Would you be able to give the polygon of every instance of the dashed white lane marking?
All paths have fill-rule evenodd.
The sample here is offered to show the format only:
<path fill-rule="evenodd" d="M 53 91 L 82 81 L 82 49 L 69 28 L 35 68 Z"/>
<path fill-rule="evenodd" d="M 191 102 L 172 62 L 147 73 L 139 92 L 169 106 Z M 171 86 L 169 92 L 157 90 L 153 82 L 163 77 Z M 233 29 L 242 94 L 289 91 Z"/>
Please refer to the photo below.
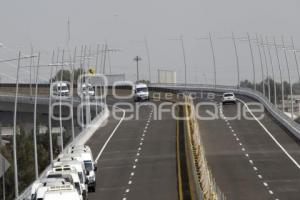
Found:
<path fill-rule="evenodd" d="M 246 108 L 252 116 L 259 124 L 271 138 L 276 144 L 284 153 L 295 165 L 298 169 L 300 169 L 300 165 L 287 151 L 278 141 L 269 131 L 256 117 L 249 108 L 247 104 L 243 101 L 239 99 L 239 101 L 243 103 Z"/>
<path fill-rule="evenodd" d="M 233 134 L 235 138 L 239 145 L 239 146 L 243 146 L 242 142 L 240 142 L 240 140 L 237 136 L 237 135 L 232 127 L 228 121 L 228 120 L 223 117 L 223 118 L 225 121 L 228 127 Z M 249 159 L 249 154 L 248 153 L 244 154 L 249 160 L 249 162 L 253 167 L 253 169 L 257 174 L 258 168 L 255 166 L 252 165 L 254 165 L 254 161 L 251 159 Z M 272 190 L 270 190 L 270 188 L 268 184 L 269 183 L 263 182 L 263 185 L 267 188 L 270 195 L 273 195 L 274 194 Z M 258 174 L 257 177 L 261 180 L 263 179 L 262 175 Z M 244 153 L 246 150 L 245 148 L 241 148 L 241 149 Z M 223 114 L 223 113 L 220 108 L 221 117 Z M 280 199 L 276 199 L 274 200 L 278 200 Z"/>
<path fill-rule="evenodd" d="M 141 146 L 143 145 L 144 138 L 146 135 L 148 126 L 149 126 L 151 118 L 153 111 L 153 109 L 150 113 L 149 118 L 144 129 L 142 136 L 140 139 L 141 142 L 139 144 L 138 151 L 137 149 L 136 157 L 134 160 L 134 163 L 132 167 L 133 169 L 134 170 L 137 168 L 138 159 L 137 157 L 141 156 L 140 155 L 140 150 L 141 152 L 142 148 Z M 128 185 L 132 185 L 133 182 L 132 181 L 134 175 L 134 171 L 133 172 L 131 172 L 128 183 Z M 123 196 L 122 200 L 127 200 L 126 195 L 127 197 L 127 193 L 131 192 L 130 191 L 129 187 L 128 190 L 127 188 L 123 194 Z"/>

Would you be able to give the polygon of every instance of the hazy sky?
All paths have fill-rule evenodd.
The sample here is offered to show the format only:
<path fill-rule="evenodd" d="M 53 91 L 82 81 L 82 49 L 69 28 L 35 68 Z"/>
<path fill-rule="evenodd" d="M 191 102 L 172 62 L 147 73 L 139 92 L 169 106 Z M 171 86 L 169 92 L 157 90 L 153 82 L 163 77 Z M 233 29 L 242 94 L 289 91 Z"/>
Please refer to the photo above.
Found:
<path fill-rule="evenodd" d="M 187 58 L 188 78 L 190 82 L 211 83 L 213 78 L 211 56 L 208 40 L 195 40 L 200 37 L 206 37 L 208 32 L 212 32 L 216 51 L 218 83 L 223 84 L 233 84 L 236 80 L 236 68 L 232 41 L 219 39 L 219 37 L 230 36 L 233 31 L 237 37 L 244 37 L 247 31 L 254 37 L 256 33 L 271 37 L 276 36 L 279 41 L 281 35 L 286 36 L 286 40 L 290 42 L 290 36 L 294 36 L 295 44 L 300 44 L 300 28 L 299 24 L 300 14 L 300 1 L 293 0 L 149 0 L 24 0 L 1 0 L 0 11 L 0 42 L 11 49 L 9 53 L 7 49 L 1 48 L 0 53 L 0 59 L 11 57 L 15 55 L 14 51 L 21 47 L 27 54 L 31 43 L 36 50 L 41 50 L 43 55 L 42 62 L 48 62 L 52 49 L 59 47 L 64 48 L 66 43 L 67 29 L 67 18 L 69 17 L 71 24 L 71 47 L 85 44 L 94 46 L 107 42 L 110 48 L 119 49 L 120 51 L 110 55 L 112 73 L 126 73 L 127 79 L 135 79 L 135 64 L 132 58 L 137 55 L 142 56 L 141 69 L 141 78 L 147 78 L 147 59 L 143 39 L 147 37 L 150 53 L 153 79 L 157 78 L 157 69 L 165 69 L 176 70 L 178 75 L 178 81 L 182 81 L 183 69 L 183 60 L 179 41 L 173 40 L 183 35 Z M 248 47 L 246 42 L 237 42 L 238 46 L 241 68 L 241 79 L 250 78 L 252 73 Z M 10 76 L 14 76 L 15 68 L 9 65 L 1 65 L 1 74 L 5 73 Z M 255 51 L 257 77 L 259 75 L 259 62 L 256 46 Z M 291 72 L 295 75 L 294 58 L 290 55 Z M 49 75 L 45 69 L 41 75 L 45 77 Z M 24 72 L 24 77 L 29 75 Z M 273 62 L 276 64 L 274 55 Z M 298 77 L 294 76 L 294 81 Z"/>

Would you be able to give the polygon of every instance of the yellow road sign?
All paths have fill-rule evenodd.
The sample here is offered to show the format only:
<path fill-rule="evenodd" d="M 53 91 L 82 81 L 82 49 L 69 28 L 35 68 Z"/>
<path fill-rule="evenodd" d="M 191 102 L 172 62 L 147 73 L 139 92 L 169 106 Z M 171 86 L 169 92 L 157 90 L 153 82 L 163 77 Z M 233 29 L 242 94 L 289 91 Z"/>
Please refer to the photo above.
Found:
<path fill-rule="evenodd" d="M 96 72 L 95 68 L 90 67 L 88 70 L 88 74 L 93 75 L 97 74 L 96 73 Z"/>

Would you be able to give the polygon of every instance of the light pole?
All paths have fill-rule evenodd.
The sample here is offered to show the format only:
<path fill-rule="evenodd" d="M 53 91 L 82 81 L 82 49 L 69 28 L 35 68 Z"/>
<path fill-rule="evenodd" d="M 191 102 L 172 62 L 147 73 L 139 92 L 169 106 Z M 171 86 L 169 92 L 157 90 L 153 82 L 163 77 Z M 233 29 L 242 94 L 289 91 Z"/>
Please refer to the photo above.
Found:
<path fill-rule="evenodd" d="M 240 69 L 239 60 L 237 48 L 236 41 L 237 37 L 236 39 L 235 36 L 233 32 L 231 37 L 222 37 L 218 39 L 231 39 L 233 43 L 235 55 L 236 62 L 237 74 L 237 88 L 240 88 Z"/>
<path fill-rule="evenodd" d="M 276 39 L 277 38 L 273 37 L 273 44 L 275 48 L 276 58 L 277 56 L 277 62 L 279 70 L 281 85 L 282 105 L 282 109 L 284 113 L 285 108 L 284 93 L 284 85 L 282 75 L 281 65 L 279 55 L 277 46 Z"/>
<path fill-rule="evenodd" d="M 71 120 L 72 136 L 72 140 L 73 142 L 75 138 L 74 121 L 74 109 L 73 111 L 74 107 L 74 70 L 76 61 L 76 57 L 77 49 L 75 46 L 74 52 L 73 63 L 71 63 L 71 75 L 70 73 L 71 77 L 71 93 L 70 91 L 71 98 L 71 117 L 72 115 Z"/>
<path fill-rule="evenodd" d="M 294 106 L 293 101 L 293 88 L 291 80 L 289 65 L 288 58 L 287 59 L 287 55 L 284 39 L 283 35 L 281 38 L 282 42 L 284 55 L 286 63 L 287 71 L 289 80 L 290 90 L 291 106 L 291 110 L 292 120 L 294 120 L 294 111 L 293 104 Z"/>
<path fill-rule="evenodd" d="M 200 38 L 196 40 L 207 39 L 209 40 L 210 47 L 212 54 L 213 69 L 214 71 L 214 86 L 216 89 L 217 82 L 217 78 L 216 65 L 216 61 L 214 47 L 211 34 L 209 31 L 209 37 L 207 38 Z"/>
<path fill-rule="evenodd" d="M 266 48 L 267 48 L 270 61 L 271 68 L 272 72 L 273 79 L 274 95 L 274 104 L 277 108 L 277 89 L 276 85 L 275 74 L 274 70 L 273 61 L 269 45 L 268 38 L 267 36 L 266 38 Z"/>
<path fill-rule="evenodd" d="M 137 78 L 136 82 L 140 81 L 139 80 L 139 61 L 143 60 L 140 58 L 142 57 L 137 56 L 134 58 L 134 62 L 135 61 L 137 65 L 136 66 L 136 75 L 137 73 L 136 78 Z"/>
<path fill-rule="evenodd" d="M 232 33 L 232 38 L 235 52 L 236 58 L 237 73 L 238 83 L 238 88 L 240 88 L 240 72 L 239 59 L 237 50 L 236 39 L 234 33 Z"/>
<path fill-rule="evenodd" d="M 49 112 L 48 117 L 49 134 L 49 141 L 50 157 L 50 161 L 52 164 L 53 158 L 53 149 L 52 132 L 52 105 L 51 107 L 52 101 L 52 87 L 51 87 L 53 80 L 53 67 L 51 67 L 50 75 L 50 79 L 49 94 L 48 111 Z M 54 57 L 55 53 L 54 50 L 52 56 L 52 61 L 50 62 L 54 63 Z"/>
<path fill-rule="evenodd" d="M 297 71 L 299 84 L 300 84 L 300 76 L 299 69 L 299 65 L 296 53 L 295 48 L 293 37 L 291 37 L 292 50 L 294 54 L 294 57 Z"/>
<path fill-rule="evenodd" d="M 39 68 L 40 56 L 40 52 L 38 55 L 37 67 L 36 69 L 35 86 L 35 92 L 34 109 L 34 122 L 33 126 L 34 126 L 33 132 L 34 144 L 34 150 L 35 168 L 35 177 L 37 181 L 39 173 L 38 166 L 38 162 L 37 145 L 37 131 L 36 133 L 37 125 L 36 121 L 37 107 L 37 102 L 38 84 Z"/>
<path fill-rule="evenodd" d="M 265 95 L 265 83 L 264 76 L 263 63 L 262 56 L 261 52 L 259 39 L 257 33 L 256 35 L 256 42 L 259 54 L 260 62 L 261 71 L 262 75 L 262 88 L 263 86 L 262 90 L 264 97 Z"/>
<path fill-rule="evenodd" d="M 150 84 L 151 82 L 151 63 L 150 54 L 149 50 L 148 41 L 146 37 L 144 37 L 144 42 L 147 56 L 148 64 L 148 74 L 149 78 L 148 76 L 149 82 Z"/>
<path fill-rule="evenodd" d="M 251 42 L 251 39 L 249 33 L 247 33 L 247 38 L 243 39 L 240 39 L 240 41 L 247 41 L 249 46 L 250 53 L 252 65 L 253 79 L 253 88 L 256 92 L 256 78 L 255 67 L 255 63 L 253 50 Z"/>
<path fill-rule="evenodd" d="M 256 79 L 255 68 L 255 64 L 253 51 L 251 43 L 251 41 L 249 33 L 247 33 L 247 38 L 249 46 L 249 48 L 251 56 L 252 65 L 253 71 L 253 81 L 254 89 L 256 92 Z"/>
<path fill-rule="evenodd" d="M 270 84 L 270 80 L 268 66 L 267 58 L 266 53 L 264 42 L 263 38 L 260 34 L 261 43 L 260 44 L 262 47 L 264 57 L 265 61 L 266 73 L 267 77 L 268 93 L 268 98 L 271 103 L 271 97 Z"/>
<path fill-rule="evenodd" d="M 22 58 L 21 56 L 21 52 L 19 50 L 18 58 L 16 59 L 4 60 L 0 61 L 1 62 L 7 62 L 17 60 L 18 64 L 17 64 L 16 83 L 15 99 L 14 104 L 13 124 L 13 151 L 14 169 L 14 177 L 15 191 L 15 195 L 16 199 L 19 195 L 18 184 L 18 176 L 17 157 L 17 149 L 16 147 L 17 143 L 16 139 L 17 133 L 17 127 L 16 129 L 17 123 L 16 125 L 17 117 L 17 107 L 18 103 L 19 81 L 19 73 L 21 65 L 21 59 L 26 58 L 30 58 L 34 56 L 27 56 Z"/>

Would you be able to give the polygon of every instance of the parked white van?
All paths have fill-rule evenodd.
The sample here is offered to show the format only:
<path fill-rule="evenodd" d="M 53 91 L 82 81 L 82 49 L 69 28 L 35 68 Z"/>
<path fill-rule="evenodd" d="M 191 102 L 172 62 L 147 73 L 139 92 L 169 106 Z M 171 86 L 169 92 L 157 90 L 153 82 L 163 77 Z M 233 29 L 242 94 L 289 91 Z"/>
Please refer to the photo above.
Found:
<path fill-rule="evenodd" d="M 135 85 L 134 90 L 134 101 L 149 100 L 149 93 L 148 88 L 146 84 L 139 83 Z"/>
<path fill-rule="evenodd" d="M 46 192 L 50 187 L 55 186 L 63 186 L 66 184 L 72 184 L 67 182 L 62 178 L 45 178 L 40 180 L 39 179 L 38 183 L 36 182 L 33 184 L 31 192 L 31 200 L 38 200 L 43 199 Z"/>
<path fill-rule="evenodd" d="M 64 178 L 43 178 L 34 182 L 31 188 L 31 200 L 36 200 L 42 198 L 43 198 L 44 194 L 47 190 L 47 187 L 52 186 L 58 185 L 62 185 L 66 182 Z"/>
<path fill-rule="evenodd" d="M 91 149 L 88 146 L 84 145 L 80 145 L 78 146 L 73 146 L 69 148 L 68 152 L 73 158 L 83 162 L 85 167 L 87 180 L 88 180 L 88 185 L 89 191 L 94 192 L 95 192 L 96 188 L 96 176 L 95 171 L 97 171 L 97 167 L 95 162 L 94 161 Z"/>
<path fill-rule="evenodd" d="M 82 196 L 78 194 L 76 190 L 73 186 L 68 184 L 69 185 L 61 186 L 54 186 L 49 188 L 45 194 L 43 200 L 83 200 Z"/>
<path fill-rule="evenodd" d="M 54 167 L 59 166 L 64 166 L 68 165 L 76 169 L 76 170 L 78 174 L 81 186 L 83 190 L 83 195 L 84 197 L 87 196 L 88 188 L 88 182 L 86 178 L 86 172 L 84 164 L 82 161 L 79 161 L 72 157 L 67 154 L 63 157 L 62 158 L 58 158 L 58 161 L 53 163 L 53 165 Z"/>
<path fill-rule="evenodd" d="M 47 174 L 47 178 L 63 178 L 66 176 L 70 175 L 72 178 L 72 180 L 68 182 L 74 183 L 73 184 L 76 189 L 77 189 L 78 193 L 78 194 L 82 195 L 84 200 L 88 199 L 87 198 L 87 192 L 85 195 L 83 192 L 83 188 L 80 182 L 80 177 L 79 179 L 78 173 L 75 168 L 70 166 L 71 165 L 63 165 L 59 166 L 56 166 L 51 169 L 53 170 L 48 171 Z"/>

